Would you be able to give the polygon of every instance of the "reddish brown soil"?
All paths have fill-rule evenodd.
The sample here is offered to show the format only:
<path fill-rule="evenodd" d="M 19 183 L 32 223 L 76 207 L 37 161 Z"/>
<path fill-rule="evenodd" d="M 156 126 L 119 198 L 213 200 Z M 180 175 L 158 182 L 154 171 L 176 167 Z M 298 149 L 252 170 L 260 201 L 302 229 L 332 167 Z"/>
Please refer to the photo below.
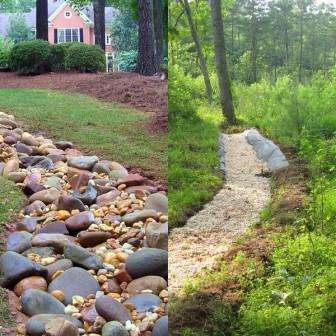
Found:
<path fill-rule="evenodd" d="M 108 74 L 104 73 L 95 74 L 75 73 L 51 73 L 30 77 L 19 76 L 14 73 L 6 72 L 0 72 L 0 88 L 45 88 L 76 92 L 86 94 L 101 100 L 109 102 L 115 102 L 147 112 L 152 114 L 152 120 L 149 126 L 153 131 L 167 131 L 167 97 L 168 93 L 167 80 L 163 81 L 158 77 L 154 76 L 148 77 L 143 76 L 133 73 L 112 73 Z"/>

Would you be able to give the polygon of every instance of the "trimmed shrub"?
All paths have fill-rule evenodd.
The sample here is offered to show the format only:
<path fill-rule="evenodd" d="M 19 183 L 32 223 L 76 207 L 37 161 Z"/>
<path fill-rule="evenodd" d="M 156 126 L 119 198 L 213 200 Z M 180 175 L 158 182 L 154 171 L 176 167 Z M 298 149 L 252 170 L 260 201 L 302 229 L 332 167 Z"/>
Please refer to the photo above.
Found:
<path fill-rule="evenodd" d="M 106 66 L 105 59 L 105 54 L 103 50 L 97 46 L 93 45 L 88 45 L 80 43 L 73 43 L 69 48 L 65 60 L 65 67 L 70 70 L 74 70 L 82 72 L 87 72 L 91 73 L 93 72 L 104 71 Z"/>
<path fill-rule="evenodd" d="M 15 45 L 11 50 L 9 57 L 10 65 L 11 69 L 16 71 L 20 74 L 25 75 L 35 75 L 45 73 L 51 70 L 51 46 L 49 42 L 42 40 L 34 40 L 32 41 L 27 41 L 21 42 Z"/>
<path fill-rule="evenodd" d="M 65 71 L 66 69 L 65 61 L 70 47 L 76 44 L 81 44 L 78 42 L 69 42 L 65 43 L 57 44 L 51 46 L 51 60 L 52 70 L 57 72 L 58 71 Z"/>
<path fill-rule="evenodd" d="M 13 46 L 13 41 L 9 39 L 1 38 L 0 36 L 0 69 L 8 69 L 9 67 L 10 52 Z"/>
<path fill-rule="evenodd" d="M 131 72 L 136 70 L 137 64 L 138 52 L 134 50 L 130 51 L 125 51 L 118 53 L 117 57 L 117 61 L 119 68 L 120 71 L 124 71 Z"/>

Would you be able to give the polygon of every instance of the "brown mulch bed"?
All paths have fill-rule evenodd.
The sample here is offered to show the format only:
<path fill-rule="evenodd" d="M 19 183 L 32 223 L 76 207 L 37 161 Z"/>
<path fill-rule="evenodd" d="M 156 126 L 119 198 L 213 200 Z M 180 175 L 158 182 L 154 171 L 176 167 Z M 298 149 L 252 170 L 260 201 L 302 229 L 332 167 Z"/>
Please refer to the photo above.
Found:
<path fill-rule="evenodd" d="M 162 81 L 159 77 L 155 76 L 146 77 L 135 73 L 100 73 L 96 74 L 76 73 L 52 73 L 35 76 L 24 77 L 10 72 L 0 72 L 0 88 L 45 88 L 76 92 L 86 94 L 101 100 L 109 102 L 115 102 L 147 112 L 153 116 L 149 126 L 152 131 L 167 131 L 168 109 L 168 101 L 167 103 L 168 91 L 167 80 Z"/>

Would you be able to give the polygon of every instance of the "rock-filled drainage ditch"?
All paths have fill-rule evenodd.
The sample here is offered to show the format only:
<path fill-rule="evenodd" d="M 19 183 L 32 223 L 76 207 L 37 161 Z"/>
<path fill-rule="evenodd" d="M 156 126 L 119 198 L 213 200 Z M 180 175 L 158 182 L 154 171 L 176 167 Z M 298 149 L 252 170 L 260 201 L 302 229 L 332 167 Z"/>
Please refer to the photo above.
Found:
<path fill-rule="evenodd" d="M 54 142 L 41 135 L 34 135 L 22 130 L 13 116 L 0 112 L 0 174 L 13 181 L 19 186 L 27 197 L 26 205 L 19 214 L 12 231 L 8 236 L 6 250 L 0 258 L 1 286 L 14 293 L 20 301 L 20 311 L 26 318 L 25 323 L 18 323 L 13 334 L 37 336 L 73 336 L 77 335 L 98 336 L 168 336 L 168 289 L 167 285 L 168 261 L 168 201 L 166 195 L 140 174 L 132 174 L 122 165 L 114 161 L 102 160 L 92 155 L 85 155 L 74 147 L 71 142 L 63 141 Z"/>

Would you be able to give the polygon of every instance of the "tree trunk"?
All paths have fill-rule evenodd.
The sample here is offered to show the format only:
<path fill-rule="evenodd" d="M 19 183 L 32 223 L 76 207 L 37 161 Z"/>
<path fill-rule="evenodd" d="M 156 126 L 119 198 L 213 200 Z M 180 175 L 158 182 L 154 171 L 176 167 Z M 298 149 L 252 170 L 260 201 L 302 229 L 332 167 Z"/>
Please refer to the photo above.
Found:
<path fill-rule="evenodd" d="M 300 15 L 300 51 L 299 68 L 299 82 L 302 83 L 302 72 L 303 54 L 303 8 L 301 8 Z"/>
<path fill-rule="evenodd" d="M 154 2 L 154 22 L 156 53 L 157 69 L 159 70 L 160 69 L 162 64 L 163 64 L 163 17 L 162 0 L 153 0 Z"/>
<path fill-rule="evenodd" d="M 139 26 L 139 36 L 138 59 L 138 72 L 143 75 L 151 76 L 157 72 L 157 67 L 155 53 L 155 42 L 153 28 L 153 17 L 152 4 L 151 0 L 138 0 Z"/>
<path fill-rule="evenodd" d="M 193 40 L 196 47 L 197 52 L 199 60 L 199 65 L 203 76 L 206 89 L 207 98 L 209 103 L 212 104 L 213 96 L 212 98 L 213 92 L 207 67 L 204 55 L 202 49 L 200 41 L 193 19 L 191 11 L 188 0 L 180 0 L 181 5 L 184 7 L 187 16 L 190 29 Z"/>
<path fill-rule="evenodd" d="M 232 125 L 236 124 L 237 122 L 235 115 L 234 108 L 232 100 L 232 96 L 226 60 L 226 53 L 224 31 L 223 25 L 223 21 L 221 9 L 221 0 L 210 0 L 211 7 L 211 11 L 213 28 L 216 65 L 218 77 L 221 105 L 223 114 L 226 118 L 228 123 Z"/>
<path fill-rule="evenodd" d="M 105 0 L 93 0 L 94 20 L 94 22 L 95 44 L 100 46 L 104 51 L 105 49 Z"/>
<path fill-rule="evenodd" d="M 48 41 L 48 0 L 36 0 L 36 38 Z"/>

